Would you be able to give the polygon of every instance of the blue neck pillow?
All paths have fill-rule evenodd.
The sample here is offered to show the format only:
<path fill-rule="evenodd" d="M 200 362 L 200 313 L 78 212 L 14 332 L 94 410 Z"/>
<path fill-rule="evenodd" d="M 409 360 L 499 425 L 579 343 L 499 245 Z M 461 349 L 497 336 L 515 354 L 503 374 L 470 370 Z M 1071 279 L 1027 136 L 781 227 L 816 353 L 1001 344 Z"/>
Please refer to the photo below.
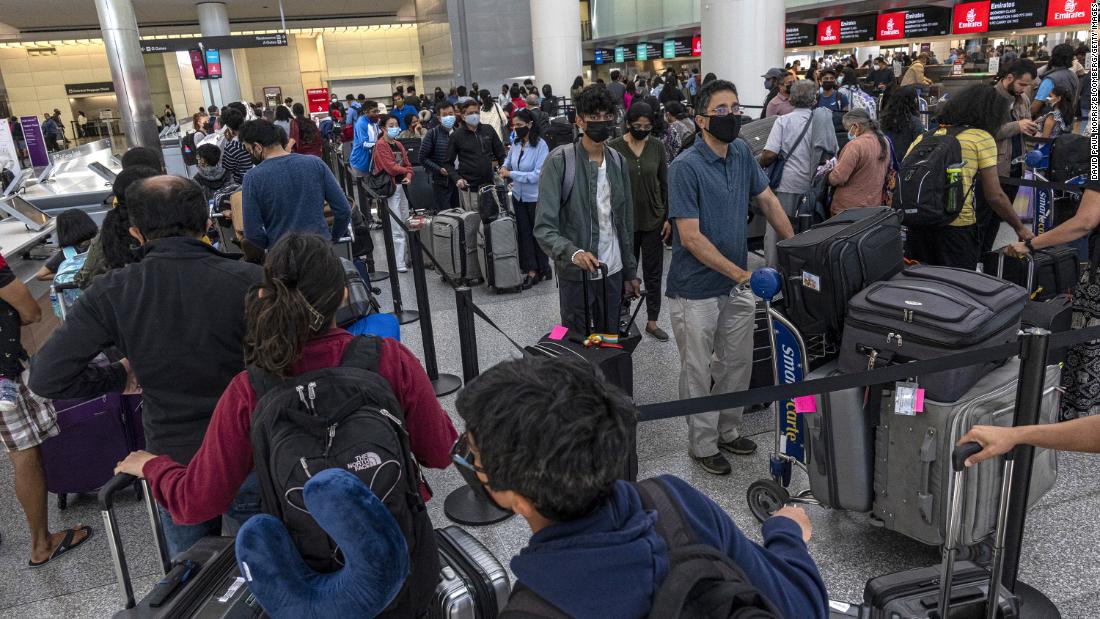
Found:
<path fill-rule="evenodd" d="M 282 522 L 271 515 L 263 514 L 252 517 L 241 527 L 236 542 L 237 561 L 250 589 L 269 616 L 276 618 L 302 618 L 373 617 L 383 611 L 399 592 L 410 571 L 410 563 L 405 539 L 396 521 L 370 488 L 350 472 L 340 469 L 328 469 L 311 478 L 304 486 L 304 503 L 318 523 L 340 547 L 346 565 L 336 572 L 322 574 L 311 569 L 302 559 Z"/>

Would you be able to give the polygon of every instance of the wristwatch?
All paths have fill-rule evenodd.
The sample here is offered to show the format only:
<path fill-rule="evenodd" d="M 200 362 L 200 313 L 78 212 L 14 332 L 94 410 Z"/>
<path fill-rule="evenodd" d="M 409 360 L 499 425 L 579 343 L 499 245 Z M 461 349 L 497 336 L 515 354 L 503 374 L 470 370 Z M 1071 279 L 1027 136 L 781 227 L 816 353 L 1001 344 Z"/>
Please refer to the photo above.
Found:
<path fill-rule="evenodd" d="M 1032 239 L 1028 239 L 1024 241 L 1025 246 L 1031 254 L 1035 252 L 1035 248 L 1034 248 L 1032 243 Z"/>

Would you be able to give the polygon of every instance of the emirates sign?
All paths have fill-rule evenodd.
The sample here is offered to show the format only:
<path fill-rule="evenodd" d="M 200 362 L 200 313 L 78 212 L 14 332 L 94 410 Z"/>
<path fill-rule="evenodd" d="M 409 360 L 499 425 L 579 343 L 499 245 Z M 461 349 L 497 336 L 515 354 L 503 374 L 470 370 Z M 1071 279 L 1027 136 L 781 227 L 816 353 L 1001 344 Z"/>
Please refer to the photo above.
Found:
<path fill-rule="evenodd" d="M 1050 0 L 1048 9 L 1047 26 L 1057 26 L 1083 24 L 1090 23 L 1091 8 L 1094 0 Z"/>
<path fill-rule="evenodd" d="M 905 33 L 906 11 L 879 14 L 877 21 L 877 32 L 876 39 L 881 41 L 901 39 L 905 37 Z"/>
<path fill-rule="evenodd" d="M 818 45 L 835 45 L 841 42 L 840 38 L 841 24 L 841 20 L 826 20 L 818 23 L 817 31 L 818 37 Z"/>
<path fill-rule="evenodd" d="M 970 33 L 983 33 L 988 31 L 990 10 L 990 0 L 984 0 L 979 2 L 973 2 L 956 5 L 954 9 L 953 32 L 957 34 Z"/>

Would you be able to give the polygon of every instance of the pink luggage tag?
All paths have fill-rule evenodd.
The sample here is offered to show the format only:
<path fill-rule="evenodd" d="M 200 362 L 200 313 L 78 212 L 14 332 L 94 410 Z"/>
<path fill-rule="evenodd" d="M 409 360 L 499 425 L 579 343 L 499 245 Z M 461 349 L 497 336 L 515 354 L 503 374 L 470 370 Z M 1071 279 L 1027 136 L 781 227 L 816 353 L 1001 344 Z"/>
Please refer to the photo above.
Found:
<path fill-rule="evenodd" d="M 568 328 L 560 325 L 556 325 L 551 331 L 549 335 L 549 339 L 556 341 L 560 341 L 564 339 L 568 333 Z"/>
<path fill-rule="evenodd" d="M 915 393 L 914 398 L 914 411 L 917 413 L 924 413 L 925 391 L 923 388 L 918 388 Z"/>
<path fill-rule="evenodd" d="M 807 396 L 795 397 L 793 401 L 794 402 L 795 412 L 800 414 L 805 413 L 817 413 L 816 402 L 816 397 L 812 395 Z"/>

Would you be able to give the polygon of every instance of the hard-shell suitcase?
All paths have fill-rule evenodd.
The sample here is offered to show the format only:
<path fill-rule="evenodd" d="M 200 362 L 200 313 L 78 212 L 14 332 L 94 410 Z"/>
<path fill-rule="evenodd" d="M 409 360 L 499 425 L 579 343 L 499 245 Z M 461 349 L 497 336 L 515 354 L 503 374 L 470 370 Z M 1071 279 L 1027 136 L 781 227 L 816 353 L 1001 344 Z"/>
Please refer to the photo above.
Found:
<path fill-rule="evenodd" d="M 436 589 L 436 603 L 431 605 L 430 618 L 435 619 L 494 619 L 504 607 L 509 597 L 510 585 L 508 575 L 502 564 L 483 544 L 460 527 L 449 526 L 435 531 L 441 566 L 441 577 Z"/>
<path fill-rule="evenodd" d="M 983 258 L 983 270 L 987 273 L 995 273 L 999 277 L 1023 287 L 1032 295 L 1033 300 L 1040 301 L 1051 299 L 1060 294 L 1070 293 L 1078 284 L 1080 264 L 1076 248 L 1068 245 L 1060 246 L 1037 250 L 1034 254 L 1021 258 L 1008 257 L 1001 251 L 988 253 Z"/>
<path fill-rule="evenodd" d="M 954 353 L 1011 342 L 1016 339 L 1027 294 L 1023 288 L 987 274 L 954 268 L 919 265 L 904 270 L 889 280 L 878 282 L 853 297 L 850 303 L 840 347 L 840 370 L 846 373 L 860 372 L 871 366 L 937 358 Z M 921 377 L 920 383 L 928 399 L 946 402 L 958 400 L 998 363 L 990 363 Z"/>
<path fill-rule="evenodd" d="M 849 301 L 854 295 L 874 282 L 889 278 L 902 270 L 904 264 L 901 236 L 901 214 L 888 207 L 850 209 L 778 244 L 777 249 L 779 268 L 783 276 L 783 291 L 788 317 L 803 334 L 840 334 Z"/>
<path fill-rule="evenodd" d="M 889 391 L 883 396 L 876 436 L 874 482 L 874 512 L 887 528 L 930 545 L 944 544 L 947 538 L 948 498 L 951 487 L 950 452 L 957 441 L 974 425 L 1011 426 L 1014 420 L 1020 361 L 1013 359 L 984 377 L 958 401 L 944 402 L 925 399 L 924 412 L 911 416 L 895 414 L 892 395 Z M 998 462 L 986 461 L 974 467 L 966 491 L 967 516 L 961 528 L 959 543 L 965 546 L 973 545 L 988 537 L 995 527 L 995 504 L 1001 481 Z M 1033 504 L 1053 487 L 1058 474 L 1055 451 L 1035 450 L 1029 500 Z M 1045 379 L 1040 423 L 1057 423 L 1060 403 L 1060 369 L 1049 365 Z"/>
<path fill-rule="evenodd" d="M 188 618 L 211 619 L 256 619 L 266 615 L 240 575 L 235 556 L 235 540 L 231 537 L 206 537 L 170 561 L 167 557 L 167 548 L 160 522 L 158 510 L 147 483 L 142 481 L 147 508 L 164 577 L 147 596 L 136 600 L 118 524 L 113 508 L 114 497 L 120 489 L 130 486 L 136 480 L 132 475 L 119 474 L 100 490 L 99 501 L 117 579 L 123 593 L 124 609 L 114 615 L 116 619 L 183 619 Z"/>
<path fill-rule="evenodd" d="M 516 220 L 509 215 L 502 214 L 493 220 L 485 223 L 479 227 L 477 235 L 477 256 L 481 272 L 483 273 L 487 284 L 499 294 L 507 291 L 520 292 L 523 282 L 523 275 L 520 268 Z"/>
<path fill-rule="evenodd" d="M 432 245 L 433 253 L 443 271 L 448 277 L 466 283 L 480 282 L 482 276 L 477 255 L 477 232 L 481 225 L 478 213 L 459 209 L 449 209 L 436 214 L 432 219 Z"/>
<path fill-rule="evenodd" d="M 807 473 L 812 494 L 827 507 L 859 512 L 871 511 L 874 497 L 873 479 L 874 463 L 874 427 L 878 417 L 867 413 L 864 406 L 866 389 L 854 388 L 815 396 L 817 412 L 803 415 L 807 425 Z M 812 371 L 808 379 L 812 380 L 839 374 L 834 361 Z"/>

